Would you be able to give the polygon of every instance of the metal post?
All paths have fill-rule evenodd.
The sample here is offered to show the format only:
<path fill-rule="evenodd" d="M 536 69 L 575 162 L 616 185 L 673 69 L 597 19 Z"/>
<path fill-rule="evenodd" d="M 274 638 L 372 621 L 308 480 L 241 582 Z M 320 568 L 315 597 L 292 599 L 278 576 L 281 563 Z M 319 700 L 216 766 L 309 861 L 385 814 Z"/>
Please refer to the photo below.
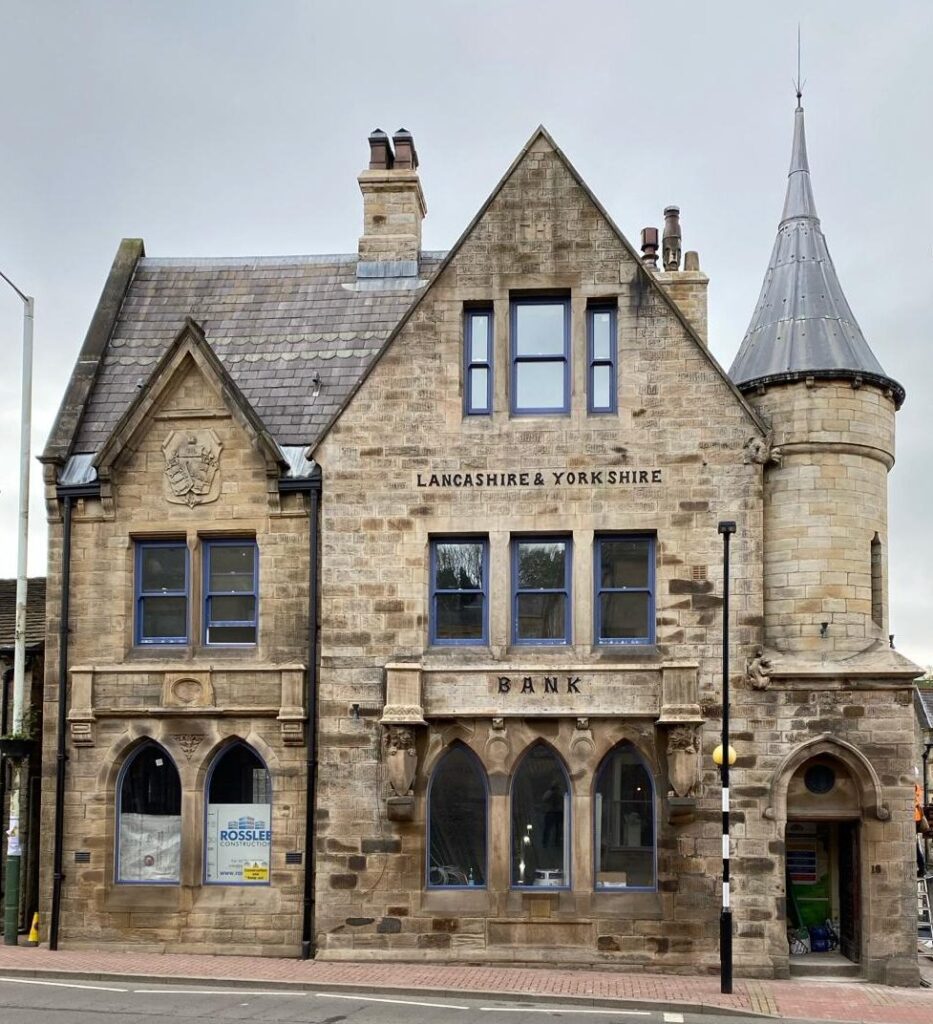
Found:
<path fill-rule="evenodd" d="M 729 626 L 730 538 L 736 531 L 736 523 L 732 521 L 723 521 L 718 524 L 718 532 L 723 536 L 723 626 L 722 649 L 722 761 L 721 768 L 722 790 L 722 905 L 720 919 L 720 947 L 721 993 L 731 994 L 733 989 L 732 935 L 733 931 L 730 898 L 730 879 L 729 762 L 730 758 L 729 713 Z"/>
<path fill-rule="evenodd" d="M 21 400 L 18 545 L 14 645 L 13 712 L 12 732 L 22 735 L 25 685 L 25 663 L 29 486 L 31 423 L 32 362 L 34 299 L 20 291 L 1 271 L 0 276 L 10 285 L 24 303 Z M 14 762 L 10 797 L 6 873 L 4 927 L 4 944 L 17 945 L 20 890 L 19 882 L 21 853 L 19 827 L 21 787 L 24 765 Z"/>

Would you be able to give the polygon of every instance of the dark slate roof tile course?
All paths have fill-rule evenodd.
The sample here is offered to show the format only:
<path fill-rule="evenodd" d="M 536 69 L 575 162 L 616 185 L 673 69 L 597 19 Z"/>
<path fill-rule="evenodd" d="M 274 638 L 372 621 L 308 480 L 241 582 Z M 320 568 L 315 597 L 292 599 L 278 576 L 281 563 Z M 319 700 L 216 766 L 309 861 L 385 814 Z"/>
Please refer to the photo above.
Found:
<path fill-rule="evenodd" d="M 444 253 L 423 253 L 420 278 L 357 279 L 356 256 L 275 257 L 251 259 L 170 259 L 140 258 L 88 400 L 73 451 L 90 453 L 100 448 L 189 315 L 197 322 L 232 377 L 279 444 L 311 445 L 343 402 L 396 324 L 440 264 Z"/>
<path fill-rule="evenodd" d="M 32 577 L 27 579 L 26 619 L 26 648 L 32 649 L 45 644 L 45 613 L 46 579 L 42 577 Z M 16 579 L 0 579 L 0 651 L 9 652 L 13 651 L 15 635 Z"/>

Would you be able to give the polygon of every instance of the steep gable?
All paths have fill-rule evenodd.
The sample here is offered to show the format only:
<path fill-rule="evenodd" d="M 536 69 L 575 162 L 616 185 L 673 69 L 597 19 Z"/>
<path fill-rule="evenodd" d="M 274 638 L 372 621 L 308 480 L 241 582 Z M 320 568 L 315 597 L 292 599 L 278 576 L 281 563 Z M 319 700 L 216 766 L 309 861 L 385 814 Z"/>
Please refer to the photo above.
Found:
<path fill-rule="evenodd" d="M 605 287 L 607 293 L 619 290 L 619 284 L 627 285 L 641 311 L 655 311 L 676 321 L 707 367 L 744 412 L 750 431 L 764 435 L 766 428 L 666 290 L 643 265 L 638 254 L 544 127 L 539 126 L 438 268 L 431 282 L 406 312 L 309 451 L 311 455 L 338 420 L 408 322 L 429 302 L 433 289 L 454 274 L 461 288 L 483 287 L 497 258 L 506 257 L 515 288 L 554 287 L 553 275 L 566 274 L 568 286 L 571 279 Z M 579 215 L 579 221 L 570 226 L 559 205 L 566 200 L 568 184 L 579 193 L 574 208 Z M 491 225 L 502 220 L 502 214 L 513 223 L 510 231 L 495 236 Z M 605 265 L 606 253 L 615 248 L 618 261 L 612 269 Z M 544 176 L 548 181 L 540 181 L 543 162 L 552 165 Z M 548 275 L 548 283 L 535 282 L 535 275 Z"/>

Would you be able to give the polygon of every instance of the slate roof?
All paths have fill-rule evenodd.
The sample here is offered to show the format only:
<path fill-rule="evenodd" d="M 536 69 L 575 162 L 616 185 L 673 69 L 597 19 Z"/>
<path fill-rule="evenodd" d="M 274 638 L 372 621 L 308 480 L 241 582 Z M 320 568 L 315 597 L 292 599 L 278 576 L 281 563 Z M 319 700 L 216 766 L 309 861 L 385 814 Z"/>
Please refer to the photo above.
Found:
<path fill-rule="evenodd" d="M 915 706 L 922 728 L 933 732 L 933 687 L 925 686 L 918 686 L 914 688 Z"/>
<path fill-rule="evenodd" d="M 766 382 L 812 374 L 816 376 L 861 376 L 893 390 L 898 406 L 904 399 L 904 388 L 887 376 L 870 348 L 848 304 L 832 262 L 814 202 L 806 146 L 803 107 L 796 108 L 793 146 L 784 210 L 760 295 L 747 331 L 729 373 L 743 391 Z"/>
<path fill-rule="evenodd" d="M 26 646 L 28 650 L 43 646 L 45 639 L 45 613 L 46 579 L 41 577 L 27 579 L 27 601 Z M 14 646 L 15 632 L 16 579 L 0 579 L 0 651 L 12 652 Z"/>
<path fill-rule="evenodd" d="M 423 252 L 418 276 L 397 276 L 400 269 L 370 264 L 359 267 L 357 255 L 197 259 L 139 258 L 84 409 L 72 453 L 95 452 L 101 447 L 184 323 L 185 317 L 196 319 L 226 369 L 280 445 L 310 445 L 336 412 L 396 324 L 436 270 L 444 253 Z M 400 267 L 403 272 L 416 268 L 412 264 Z"/>

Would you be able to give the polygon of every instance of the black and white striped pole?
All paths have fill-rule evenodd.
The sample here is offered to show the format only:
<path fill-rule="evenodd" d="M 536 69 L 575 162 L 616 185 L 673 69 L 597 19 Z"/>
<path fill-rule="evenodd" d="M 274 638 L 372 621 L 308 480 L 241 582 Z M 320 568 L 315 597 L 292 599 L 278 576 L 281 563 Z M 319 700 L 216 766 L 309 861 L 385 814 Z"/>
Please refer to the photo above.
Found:
<path fill-rule="evenodd" d="M 729 767 L 735 760 L 735 754 L 730 745 L 729 722 L 729 630 L 730 538 L 736 531 L 736 523 L 732 521 L 721 521 L 718 525 L 718 532 L 723 538 L 723 625 L 722 648 L 722 732 L 721 745 L 714 751 L 713 760 L 720 766 L 722 785 L 722 903 L 720 919 L 720 948 L 721 992 L 730 995 L 733 990 L 732 937 L 732 916 L 730 900 L 730 874 Z"/>

